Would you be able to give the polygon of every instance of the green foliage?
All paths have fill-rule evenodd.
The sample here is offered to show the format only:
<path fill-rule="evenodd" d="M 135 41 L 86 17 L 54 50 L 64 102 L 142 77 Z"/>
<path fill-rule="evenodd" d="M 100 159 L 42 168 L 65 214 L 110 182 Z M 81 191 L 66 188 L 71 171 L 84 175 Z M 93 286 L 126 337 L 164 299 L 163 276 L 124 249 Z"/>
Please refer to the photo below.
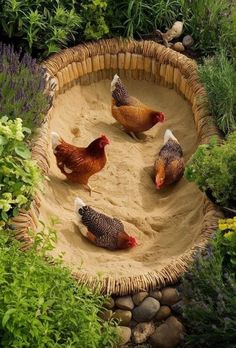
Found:
<path fill-rule="evenodd" d="M 205 60 L 203 65 L 199 65 L 198 72 L 200 79 L 204 86 L 207 92 L 209 100 L 209 105 L 211 114 L 216 118 L 216 122 L 218 126 L 223 132 L 227 133 L 231 131 L 236 129 L 236 72 L 234 67 L 222 51 L 212 58 Z"/>
<path fill-rule="evenodd" d="M 23 208 L 28 209 L 32 199 L 40 185 L 42 179 L 40 171 L 35 162 L 31 160 L 31 154 L 30 152 L 23 142 L 24 138 L 24 133 L 29 130 L 22 128 L 22 120 L 18 118 L 14 121 L 10 120 L 6 117 L 2 117 L 0 120 L 0 208 L 1 224 L 2 226 L 7 222 L 10 217 L 17 215 L 19 208 Z"/>
<path fill-rule="evenodd" d="M 234 273 L 236 277 L 236 215 L 235 217 L 228 219 L 223 219 L 219 220 L 219 231 L 222 231 L 218 233 L 219 237 L 218 242 L 218 246 L 221 250 L 221 254 L 225 255 L 225 261 L 227 265 L 227 267 L 231 269 L 232 273 L 234 272 Z"/>
<path fill-rule="evenodd" d="M 22 118 L 24 125 L 33 131 L 40 125 L 49 106 L 49 97 L 44 93 L 45 85 L 45 70 L 35 63 L 37 62 L 34 60 L 27 54 L 20 57 L 20 53 L 14 52 L 13 47 L 4 45 L 0 43 L 0 117 L 6 115 L 11 119 L 15 119 L 18 117 Z"/>
<path fill-rule="evenodd" d="M 106 22 L 105 17 L 107 6 L 107 0 L 83 0 L 81 4 L 81 10 L 80 14 L 83 19 L 84 29 L 83 36 L 84 36 L 86 40 L 94 39 L 95 40 L 99 39 L 103 37 L 110 32 Z"/>
<path fill-rule="evenodd" d="M 185 24 L 186 32 L 192 35 L 195 41 L 195 49 L 200 50 L 204 55 L 213 54 L 222 46 L 228 54 L 233 55 L 233 47 L 236 47 L 236 10 L 234 1 L 222 0 L 200 0 L 196 1 L 186 0 L 179 0 L 182 4 L 182 13 Z"/>
<path fill-rule="evenodd" d="M 212 139 L 210 143 L 199 145 L 197 150 L 188 163 L 185 170 L 185 176 L 190 181 L 194 181 L 202 191 L 210 191 L 212 195 L 216 200 L 217 203 L 221 205 L 227 205 L 232 200 L 236 200 L 236 132 L 232 132 L 228 137 L 226 141 L 221 145 L 217 145 L 216 140 Z"/>
<path fill-rule="evenodd" d="M 17 0 L 0 0 L 1 13 L 0 18 L 0 29 L 7 38 L 14 39 L 17 43 L 20 39 L 20 44 L 23 44 L 25 49 L 30 52 L 35 51 L 39 52 L 44 56 L 46 56 L 57 51 L 67 43 L 71 39 L 73 39 L 73 35 L 78 27 L 81 23 L 81 19 L 74 9 L 74 1 L 60 0 L 54 1 L 36 0 L 29 0 L 25 1 Z"/>
<path fill-rule="evenodd" d="M 11 242 L 1 230 L 0 237 L 0 347 L 17 348 L 48 348 L 71 347 L 96 348 L 113 347 L 117 340 L 117 336 L 112 322 L 102 322 L 98 315 L 104 301 L 103 297 L 97 293 L 93 293 L 84 286 L 80 286 L 71 278 L 70 271 L 59 262 L 50 265 L 43 256 L 46 250 L 51 250 L 55 236 L 53 225 L 49 231 L 47 242 L 43 241 L 46 234 L 45 228 L 41 233 L 41 239 L 37 238 L 33 248 L 26 252 L 20 251 L 18 242 Z"/>
<path fill-rule="evenodd" d="M 171 27 L 179 15 L 180 7 L 180 0 L 153 0 L 149 1 L 145 0 L 133 0 L 125 1 L 127 0 L 117 1 L 113 0 L 109 2 L 108 12 L 109 16 L 109 24 L 111 32 L 117 34 L 117 33 L 131 38 L 137 36 L 138 34 L 152 32 L 156 28 L 161 29 L 159 28 Z"/>
<path fill-rule="evenodd" d="M 211 247 L 213 251 L 207 255 L 196 260 L 190 272 L 185 276 L 183 281 L 184 309 L 183 318 L 184 316 L 184 323 L 189 332 L 186 338 L 186 346 L 204 348 L 211 347 L 224 348 L 235 348 L 236 326 L 236 305 L 235 288 L 236 290 L 235 274 L 228 272 L 224 265 L 224 256 L 217 246 L 218 242 L 218 236 Z"/>

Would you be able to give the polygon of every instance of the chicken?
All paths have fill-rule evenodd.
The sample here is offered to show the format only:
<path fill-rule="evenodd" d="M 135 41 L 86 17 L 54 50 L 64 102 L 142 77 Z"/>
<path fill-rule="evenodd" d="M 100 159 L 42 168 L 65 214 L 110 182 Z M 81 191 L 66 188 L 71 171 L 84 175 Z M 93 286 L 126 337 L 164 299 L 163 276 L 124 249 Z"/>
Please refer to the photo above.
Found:
<path fill-rule="evenodd" d="M 90 192 L 93 191 L 98 192 L 91 187 L 88 183 L 89 178 L 94 174 L 102 170 L 106 163 L 105 147 L 109 142 L 108 138 L 104 135 L 96 139 L 92 142 L 86 147 L 78 147 L 70 144 L 66 142 L 56 133 L 52 131 L 51 138 L 53 151 L 56 158 L 57 164 L 58 167 L 61 171 L 67 178 L 71 182 L 85 185 L 85 186 Z"/>
<path fill-rule="evenodd" d="M 112 114 L 115 119 L 124 127 L 125 131 L 129 133 L 135 139 L 137 139 L 136 134 L 142 132 L 146 131 L 150 129 L 159 122 L 164 122 L 165 116 L 163 112 L 156 111 L 147 106 L 134 97 L 130 96 L 129 95 L 127 90 L 117 74 L 116 74 L 113 79 L 111 83 L 112 101 Z"/>
<path fill-rule="evenodd" d="M 75 200 L 75 211 L 76 215 L 79 219 L 79 222 L 85 225 L 80 229 L 83 235 L 93 243 L 97 246 L 111 250 L 126 249 L 134 247 L 137 245 L 136 239 L 130 236 L 124 231 L 124 227 L 123 223 L 119 220 L 115 218 L 110 217 L 106 215 L 96 211 L 89 206 L 84 203 L 78 196 Z M 84 226 L 86 227 L 84 233 L 83 230 Z"/>
<path fill-rule="evenodd" d="M 184 171 L 184 162 L 182 149 L 178 141 L 174 136 L 172 132 L 168 129 L 167 129 L 164 136 L 164 144 L 159 152 L 158 158 L 155 163 L 155 183 L 158 190 L 179 180 L 180 180 L 183 175 Z"/>

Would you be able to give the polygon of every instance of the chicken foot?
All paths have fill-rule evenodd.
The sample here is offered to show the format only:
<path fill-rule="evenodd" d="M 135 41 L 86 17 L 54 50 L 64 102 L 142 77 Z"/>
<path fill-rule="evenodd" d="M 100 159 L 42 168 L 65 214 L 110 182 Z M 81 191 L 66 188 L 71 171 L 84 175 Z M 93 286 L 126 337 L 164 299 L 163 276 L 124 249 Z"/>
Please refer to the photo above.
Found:
<path fill-rule="evenodd" d="M 89 191 L 91 197 L 92 192 L 95 192 L 101 194 L 101 192 L 96 190 L 97 189 L 92 188 L 89 184 L 85 184 L 87 185 L 84 185 L 87 190 Z"/>

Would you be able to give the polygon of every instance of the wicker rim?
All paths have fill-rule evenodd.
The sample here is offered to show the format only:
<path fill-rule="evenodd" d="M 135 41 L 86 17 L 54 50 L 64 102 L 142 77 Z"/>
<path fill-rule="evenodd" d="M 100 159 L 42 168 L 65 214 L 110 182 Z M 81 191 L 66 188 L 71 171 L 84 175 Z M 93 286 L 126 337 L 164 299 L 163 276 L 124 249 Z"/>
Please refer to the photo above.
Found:
<path fill-rule="evenodd" d="M 117 39 L 109 39 L 92 43 L 82 44 L 62 51 L 48 59 L 44 64 L 48 73 L 48 88 L 53 98 L 64 92 L 76 83 L 86 84 L 110 77 L 115 72 L 123 73 L 128 77 L 139 79 L 145 79 L 159 84 L 174 89 L 191 103 L 196 127 L 200 143 L 206 143 L 212 135 L 219 135 L 212 118 L 208 113 L 208 105 L 206 93 L 203 87 L 199 82 L 196 70 L 196 63 L 181 54 L 152 41 L 140 41 Z M 95 288 L 99 287 L 102 293 L 123 295 L 164 286 L 175 283 L 189 266 L 196 252 L 205 248 L 208 241 L 217 227 L 217 221 L 222 214 L 205 196 L 204 201 L 204 216 L 200 236 L 200 242 L 170 263 L 160 271 L 151 271 L 145 274 L 138 276 L 122 277 L 116 278 L 111 275 L 100 278 L 88 274 L 82 271 L 72 274 L 77 281 Z M 40 199 L 36 196 L 29 211 L 22 211 L 12 220 L 16 227 L 16 238 L 22 242 L 23 251 L 31 246 L 31 240 L 28 231 L 37 227 L 40 208 Z M 47 150 L 49 143 L 48 131 L 51 111 L 50 109 L 40 130 L 40 135 L 33 145 L 32 155 L 46 176 L 49 170 L 49 164 L 47 156 Z"/>

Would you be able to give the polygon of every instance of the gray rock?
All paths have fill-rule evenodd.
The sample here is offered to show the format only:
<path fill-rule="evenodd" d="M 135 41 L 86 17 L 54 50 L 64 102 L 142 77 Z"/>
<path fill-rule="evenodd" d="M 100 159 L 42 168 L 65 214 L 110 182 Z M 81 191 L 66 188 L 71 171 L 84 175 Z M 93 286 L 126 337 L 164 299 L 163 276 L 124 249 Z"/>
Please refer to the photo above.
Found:
<path fill-rule="evenodd" d="M 118 308 L 126 310 L 132 310 L 134 308 L 134 304 L 132 299 L 131 296 L 123 296 L 125 297 L 120 297 L 115 300 L 115 304 Z"/>
<path fill-rule="evenodd" d="M 165 306 L 161 306 L 155 317 L 155 320 L 160 321 L 162 321 L 166 319 L 170 316 L 171 312 L 171 309 L 167 306 L 163 305 Z"/>
<path fill-rule="evenodd" d="M 146 342 L 151 335 L 155 332 L 155 326 L 153 322 L 143 322 L 143 323 L 136 324 L 138 325 L 132 330 L 132 341 L 136 344 L 140 344 Z"/>
<path fill-rule="evenodd" d="M 193 38 L 191 37 L 193 36 L 187 35 L 183 38 L 182 42 L 185 47 L 189 47 L 192 46 L 192 45 L 194 42 Z"/>
<path fill-rule="evenodd" d="M 112 310 L 104 309 L 106 310 L 104 310 L 98 314 L 99 317 L 105 321 L 106 321 L 110 320 L 113 314 Z"/>
<path fill-rule="evenodd" d="M 129 341 L 131 337 L 131 329 L 128 327 L 122 326 L 118 326 L 117 328 L 118 334 L 120 341 L 119 339 L 119 344 L 120 346 L 124 345 L 129 342 Z"/>
<path fill-rule="evenodd" d="M 146 292 L 140 292 L 136 294 L 132 297 L 134 304 L 138 306 L 147 296 L 148 298 L 148 293 Z"/>
<path fill-rule="evenodd" d="M 156 291 L 152 291 L 150 292 L 150 296 L 154 298 L 159 301 L 161 300 L 162 296 L 162 295 L 161 291 L 157 290 Z"/>
<path fill-rule="evenodd" d="M 111 297 L 106 299 L 104 304 L 102 305 L 106 308 L 109 309 L 113 309 L 115 305 L 114 299 Z"/>
<path fill-rule="evenodd" d="M 113 313 L 113 315 L 112 317 L 119 320 L 119 325 L 124 326 L 128 326 L 131 320 L 132 316 L 132 315 L 131 311 L 124 310 L 118 309 Z"/>
<path fill-rule="evenodd" d="M 178 314 L 182 314 L 183 310 L 182 308 L 183 306 L 183 300 L 182 300 L 178 301 L 178 302 L 171 306 L 171 309 L 174 313 L 180 315 Z"/>
<path fill-rule="evenodd" d="M 179 293 L 175 288 L 167 287 L 162 290 L 162 296 L 161 301 L 160 299 L 161 304 L 170 306 L 178 302 L 181 298 Z"/>
<path fill-rule="evenodd" d="M 173 348 L 177 346 L 181 341 L 183 338 L 184 332 L 184 328 L 182 324 L 173 316 L 170 316 L 164 323 L 157 327 L 154 333 L 150 338 L 150 342 L 154 348 Z"/>
<path fill-rule="evenodd" d="M 154 318 L 154 317 L 157 313 L 160 307 L 160 302 L 155 299 L 151 297 L 148 297 L 144 299 L 144 300 L 140 305 L 133 309 L 133 318 L 138 322 L 145 322 L 149 321 Z"/>

